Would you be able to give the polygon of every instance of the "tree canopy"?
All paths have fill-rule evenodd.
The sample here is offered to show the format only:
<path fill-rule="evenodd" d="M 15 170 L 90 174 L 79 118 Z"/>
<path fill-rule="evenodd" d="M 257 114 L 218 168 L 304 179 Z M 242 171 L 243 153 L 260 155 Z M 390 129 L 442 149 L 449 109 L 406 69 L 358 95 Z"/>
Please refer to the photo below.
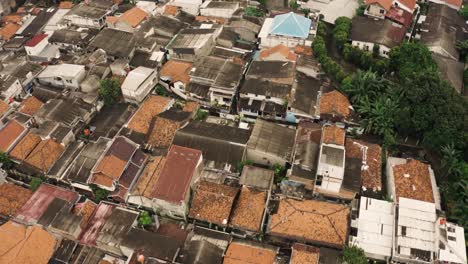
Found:
<path fill-rule="evenodd" d="M 143 211 L 139 216 L 138 218 L 138 222 L 140 226 L 145 227 L 150 226 L 153 222 L 152 218 L 148 212 L 147 211 Z"/>
<path fill-rule="evenodd" d="M 343 251 L 343 262 L 349 264 L 367 264 L 368 262 L 364 252 L 362 249 L 356 246 L 347 246 Z"/>
<path fill-rule="evenodd" d="M 118 99 L 121 95 L 122 94 L 119 82 L 117 80 L 113 79 L 104 79 L 100 81 L 99 94 L 102 98 L 103 99 L 105 104 L 107 105 L 111 105 L 117 102 Z"/>

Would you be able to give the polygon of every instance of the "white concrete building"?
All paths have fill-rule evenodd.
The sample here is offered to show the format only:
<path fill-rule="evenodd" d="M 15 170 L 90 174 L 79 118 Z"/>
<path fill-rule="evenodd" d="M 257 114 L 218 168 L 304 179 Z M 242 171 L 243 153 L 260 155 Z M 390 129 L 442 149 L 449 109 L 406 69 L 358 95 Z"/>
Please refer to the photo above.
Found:
<path fill-rule="evenodd" d="M 385 261 L 390 259 L 392 255 L 393 230 L 395 218 L 395 208 L 393 203 L 391 202 L 374 199 L 366 197 L 361 197 L 359 204 L 359 214 L 357 219 L 351 221 L 351 228 L 357 229 L 357 234 L 351 235 L 349 243 L 350 245 L 354 245 L 364 250 L 365 253 L 368 258 Z"/>
<path fill-rule="evenodd" d="M 80 88 L 80 84 L 84 79 L 86 75 L 85 67 L 84 65 L 66 64 L 60 64 L 56 65 L 50 65 L 39 74 L 36 78 L 39 83 L 65 89 L 68 88 L 75 90 L 77 90 Z"/>
<path fill-rule="evenodd" d="M 59 49 L 55 46 L 49 43 L 48 39 L 49 39 L 50 35 L 46 34 L 40 34 L 35 36 L 25 44 L 25 49 L 29 59 L 35 61 L 49 61 L 55 58 L 59 58 L 60 54 Z"/>
<path fill-rule="evenodd" d="M 168 3 L 168 5 L 171 5 L 181 7 L 182 10 L 186 12 L 195 16 L 196 16 L 199 14 L 200 6 L 202 5 L 203 1 L 204 0 L 174 0 Z"/>
<path fill-rule="evenodd" d="M 274 18 L 266 18 L 259 34 L 260 42 L 260 48 L 267 48 L 276 46 L 282 44 L 290 48 L 293 48 L 299 45 L 311 46 L 312 42 L 312 38 L 308 38 L 316 34 L 316 23 L 310 19 L 300 15 L 291 12 L 286 14 L 278 15 Z"/>
<path fill-rule="evenodd" d="M 141 103 L 148 94 L 158 81 L 157 74 L 156 70 L 140 66 L 130 72 L 125 79 L 121 87 L 123 95 L 126 101 Z"/>

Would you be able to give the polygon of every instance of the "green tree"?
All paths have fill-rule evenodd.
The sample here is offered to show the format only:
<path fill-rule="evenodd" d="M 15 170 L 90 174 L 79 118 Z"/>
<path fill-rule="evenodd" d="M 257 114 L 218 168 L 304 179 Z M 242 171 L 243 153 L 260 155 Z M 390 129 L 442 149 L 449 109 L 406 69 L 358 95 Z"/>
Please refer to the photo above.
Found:
<path fill-rule="evenodd" d="M 468 5 L 465 4 L 459 11 L 459 14 L 466 20 L 468 20 Z"/>
<path fill-rule="evenodd" d="M 43 182 L 43 179 L 39 177 L 32 177 L 32 178 L 29 184 L 32 191 L 36 191 Z"/>
<path fill-rule="evenodd" d="M 198 109 L 195 115 L 194 119 L 197 120 L 205 120 L 209 115 L 209 113 L 208 112 L 201 109 Z"/>
<path fill-rule="evenodd" d="M 380 76 L 376 73 L 371 71 L 363 71 L 359 70 L 351 77 L 345 82 L 343 82 L 341 87 L 342 91 L 349 95 L 351 102 L 359 105 L 363 103 L 363 100 L 368 100 L 372 102 L 374 101 L 389 89 L 390 86 L 392 85 L 390 81 Z"/>
<path fill-rule="evenodd" d="M 243 167 L 246 165 L 253 165 L 253 161 L 251 160 L 245 160 L 243 161 L 238 164 L 237 165 L 236 169 L 238 173 L 242 173 Z"/>
<path fill-rule="evenodd" d="M 402 81 L 413 78 L 413 75 L 424 70 L 431 70 L 435 72 L 437 70 L 437 66 L 432 58 L 431 53 L 427 47 L 422 44 L 418 42 L 405 42 L 397 47 L 392 49 L 389 55 L 390 59 L 389 66 L 390 70 L 395 72 Z"/>
<path fill-rule="evenodd" d="M 290 8 L 294 9 L 294 10 L 298 9 L 299 5 L 296 0 L 291 0 L 289 3 Z"/>
<path fill-rule="evenodd" d="M 316 35 L 321 37 L 324 38 L 327 34 L 327 29 L 325 23 L 323 21 L 319 21 L 317 27 L 317 33 Z"/>
<path fill-rule="evenodd" d="M 360 248 L 356 246 L 347 246 L 343 251 L 343 262 L 349 264 L 366 264 L 369 262 L 368 261 L 363 250 Z"/>
<path fill-rule="evenodd" d="M 285 179 L 286 179 L 286 172 L 287 172 L 286 168 L 282 165 L 278 164 L 274 164 L 272 167 L 273 171 L 274 171 L 275 183 L 279 183 Z"/>
<path fill-rule="evenodd" d="M 121 95 L 122 94 L 119 82 L 117 80 L 113 79 L 105 79 L 100 81 L 99 94 L 104 101 L 105 105 L 111 105 L 117 102 L 118 99 Z"/>
<path fill-rule="evenodd" d="M 144 211 L 142 212 L 141 212 L 138 218 L 138 223 L 141 227 L 145 228 L 153 224 L 153 220 L 151 216 L 148 211 Z"/>
<path fill-rule="evenodd" d="M 335 43 L 338 49 L 341 50 L 343 49 L 345 44 L 349 41 L 349 34 L 351 27 L 351 21 L 352 20 L 347 17 L 338 17 L 335 21 L 335 25 L 333 31 L 333 37 L 335 41 Z"/>
<path fill-rule="evenodd" d="M 6 170 L 13 168 L 13 163 L 6 154 L 0 151 L 0 167 Z"/>
<path fill-rule="evenodd" d="M 459 41 L 456 43 L 456 47 L 460 54 L 460 60 L 464 62 L 468 61 L 467 60 L 468 50 L 468 40 L 463 40 L 465 41 Z"/>
<path fill-rule="evenodd" d="M 169 93 L 161 84 L 157 84 L 155 88 L 155 93 L 158 95 L 163 96 L 167 96 L 165 97 L 169 96 Z"/>
<path fill-rule="evenodd" d="M 107 199 L 108 195 L 109 195 L 109 191 L 103 189 L 94 184 L 91 184 L 90 187 L 93 193 L 94 198 L 93 201 L 97 203 L 98 203 L 103 200 Z"/>

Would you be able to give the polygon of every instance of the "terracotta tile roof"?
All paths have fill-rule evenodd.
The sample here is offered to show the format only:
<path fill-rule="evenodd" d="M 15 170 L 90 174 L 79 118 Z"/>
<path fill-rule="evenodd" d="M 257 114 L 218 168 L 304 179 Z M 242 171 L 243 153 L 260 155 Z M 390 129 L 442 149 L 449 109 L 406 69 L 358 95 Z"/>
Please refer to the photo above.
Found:
<path fill-rule="evenodd" d="M 27 226 L 29 227 L 10 221 L 0 226 L 0 246 L 0 263 L 10 263 L 33 264 L 47 264 L 55 251 L 56 240 L 54 236 L 38 226 Z"/>
<path fill-rule="evenodd" d="M 337 125 L 333 125 L 329 126 L 325 126 L 323 127 L 322 138 L 322 142 L 325 144 L 332 144 L 344 146 L 345 140 L 345 130 L 336 126 Z"/>
<path fill-rule="evenodd" d="M 282 55 L 285 59 L 292 61 L 296 61 L 297 59 L 297 55 L 289 49 L 289 48 L 282 44 L 278 44 L 280 45 L 277 45 L 268 49 L 265 49 L 260 52 L 260 57 L 261 59 L 265 59 L 269 57 L 274 54 L 278 53 Z"/>
<path fill-rule="evenodd" d="M 167 148 L 171 145 L 177 131 L 181 125 L 181 123 L 176 121 L 163 118 L 157 116 L 149 135 L 147 143 L 154 147 L 161 148 Z"/>
<path fill-rule="evenodd" d="M 0 152 L 7 152 L 18 138 L 19 138 L 26 129 L 26 128 L 21 125 L 21 124 L 14 120 L 10 120 L 7 125 L 3 127 L 0 131 Z"/>
<path fill-rule="evenodd" d="M 434 199 L 430 175 L 429 170 L 429 165 L 413 159 L 409 159 L 411 160 L 407 160 L 406 164 L 402 164 L 393 166 L 394 182 L 396 192 L 397 202 L 399 197 L 403 197 L 422 201 L 434 203 Z"/>
<path fill-rule="evenodd" d="M 179 11 L 179 7 L 178 6 L 170 5 L 166 5 L 164 10 L 164 14 L 167 15 L 175 16 Z"/>
<path fill-rule="evenodd" d="M 167 109 L 172 99 L 167 97 L 160 96 L 150 95 L 139 108 L 130 121 L 128 125 L 128 128 L 134 131 L 145 135 L 148 134 L 151 123 L 154 117 L 155 117 L 160 113 Z"/>
<path fill-rule="evenodd" d="M 34 96 L 31 96 L 22 101 L 20 109 L 20 112 L 31 116 L 35 114 L 44 104 L 44 103 Z"/>
<path fill-rule="evenodd" d="M 303 45 L 297 45 L 294 50 L 295 53 L 299 55 L 302 55 L 311 56 L 313 52 L 312 51 L 312 47 Z"/>
<path fill-rule="evenodd" d="M 382 150 L 380 146 L 376 144 L 374 144 L 360 140 L 353 139 L 347 138 L 345 147 L 346 151 L 346 156 L 352 158 L 357 158 L 362 159 L 363 165 L 363 169 L 361 173 L 362 185 L 364 188 L 375 191 L 380 191 L 382 188 Z"/>
<path fill-rule="evenodd" d="M 137 7 L 133 7 L 133 8 L 123 13 L 119 18 L 120 21 L 124 21 L 125 22 L 129 25 L 133 27 L 136 27 L 149 16 L 145 11 Z"/>
<path fill-rule="evenodd" d="M 26 159 L 24 162 L 38 169 L 42 172 L 46 173 L 55 163 L 59 158 L 64 151 L 64 147 L 59 143 L 51 139 L 47 139 L 40 142 Z"/>
<path fill-rule="evenodd" d="M 0 36 L 3 38 L 1 39 L 7 40 L 11 39 L 19 29 L 21 26 L 18 24 L 13 23 L 9 23 L 7 24 L 1 28 L 0 29 Z"/>
<path fill-rule="evenodd" d="M 131 192 L 132 195 L 139 195 L 150 199 L 154 197 L 152 194 L 154 190 L 158 180 L 161 172 L 166 160 L 164 157 L 161 156 L 151 157 L 145 168 Z"/>
<path fill-rule="evenodd" d="M 386 10 L 389 11 L 393 4 L 393 0 L 367 0 L 365 1 L 366 5 L 369 5 L 377 3 L 378 4 Z"/>
<path fill-rule="evenodd" d="M 165 63 L 161 69 L 160 74 L 161 77 L 168 77 L 172 79 L 170 80 L 174 83 L 179 81 L 187 85 L 189 83 L 190 79 L 189 73 L 192 68 L 193 64 L 189 62 L 180 61 L 174 60 L 169 60 L 169 61 Z"/>
<path fill-rule="evenodd" d="M 178 204 L 185 199 L 190 190 L 190 186 L 192 182 L 192 177 L 196 174 L 198 165 L 199 165 L 202 154 L 200 150 L 193 149 L 174 145 L 172 145 L 166 157 L 166 161 L 159 176 L 158 180 L 153 192 L 153 197 L 165 201 Z"/>
<path fill-rule="evenodd" d="M 412 10 L 413 12 L 416 5 L 416 0 L 395 0 L 398 2 L 403 5 L 407 7 Z"/>
<path fill-rule="evenodd" d="M 119 17 L 113 16 L 107 16 L 106 18 L 106 22 L 111 24 L 115 24 L 118 20 L 119 22 Z"/>
<path fill-rule="evenodd" d="M 276 256 L 276 252 L 272 249 L 239 242 L 232 242 L 229 246 L 224 257 L 223 264 L 271 264 L 275 263 Z"/>
<path fill-rule="evenodd" d="M 24 161 L 28 156 L 41 141 L 42 141 L 40 137 L 32 132 L 28 132 L 18 143 L 11 151 L 9 154 L 13 159 L 20 161 Z"/>
<path fill-rule="evenodd" d="M 320 252 L 319 248 L 297 243 L 295 243 L 292 247 L 292 253 L 291 257 L 290 262 L 289 264 L 301 264 L 305 263 L 310 264 L 318 264 L 319 262 L 319 258 Z"/>
<path fill-rule="evenodd" d="M 454 6 L 458 8 L 460 8 L 462 6 L 463 2 L 462 0 L 445 0 L 445 2 L 449 5 Z"/>
<path fill-rule="evenodd" d="M 218 184 L 210 182 L 202 181 L 198 186 L 193 199 L 189 213 L 189 217 L 223 226 L 227 226 L 233 203 L 239 189 L 221 184 Z"/>
<path fill-rule="evenodd" d="M 91 176 L 90 183 L 94 184 L 108 187 L 112 187 L 115 179 L 109 176 L 102 173 L 96 173 Z"/>
<path fill-rule="evenodd" d="M 12 184 L 8 183 L 4 183 L 0 185 L 0 214 L 6 216 L 10 217 L 16 215 L 18 210 L 30 199 L 32 195 L 32 191 L 28 189 Z"/>
<path fill-rule="evenodd" d="M 219 24 L 225 24 L 229 21 L 226 18 L 210 16 L 196 16 L 195 19 L 196 21 L 201 22 L 211 22 Z"/>
<path fill-rule="evenodd" d="M 13 13 L 13 14 L 6 15 L 2 17 L 2 22 L 5 23 L 13 23 L 20 24 L 22 21 L 23 16 L 17 13 Z"/>
<path fill-rule="evenodd" d="M 61 1 L 59 4 L 58 8 L 61 9 L 72 9 L 70 8 L 74 7 L 74 5 L 72 1 Z"/>
<path fill-rule="evenodd" d="M 292 238 L 342 248 L 345 244 L 348 231 L 348 220 L 350 211 L 348 207 L 344 205 L 312 200 L 307 200 L 301 201 L 290 199 L 281 199 L 278 210 L 276 214 L 271 215 L 271 221 L 268 230 L 271 234 L 288 238 Z"/>
<path fill-rule="evenodd" d="M 230 225 L 235 228 L 241 229 L 245 229 L 249 231 L 254 231 L 256 232 L 261 230 L 262 221 L 265 209 L 265 205 L 267 198 L 267 193 L 263 191 L 258 191 L 251 189 L 247 187 L 242 187 L 239 197 L 233 211 L 230 222 Z"/>
<path fill-rule="evenodd" d="M 182 111 L 187 112 L 194 112 L 198 110 L 199 106 L 200 105 L 196 102 L 187 102 L 184 106 L 182 110 Z"/>
<path fill-rule="evenodd" d="M 0 117 L 8 111 L 9 107 L 9 105 L 3 101 L 0 100 Z"/>
<path fill-rule="evenodd" d="M 73 213 L 79 216 L 83 216 L 82 217 L 80 224 L 80 226 L 83 230 L 87 225 L 89 220 L 97 207 L 95 203 L 90 200 L 87 200 L 83 203 L 77 204 L 74 208 Z"/>
<path fill-rule="evenodd" d="M 351 104 L 346 96 L 335 90 L 324 94 L 320 98 L 319 108 L 321 114 L 329 114 L 338 115 L 346 118 L 351 114 L 350 108 Z"/>
<path fill-rule="evenodd" d="M 95 170 L 96 177 L 107 176 L 112 181 L 119 178 L 123 172 L 128 162 L 128 160 L 123 160 L 114 155 L 105 155 L 101 160 L 97 166 Z"/>

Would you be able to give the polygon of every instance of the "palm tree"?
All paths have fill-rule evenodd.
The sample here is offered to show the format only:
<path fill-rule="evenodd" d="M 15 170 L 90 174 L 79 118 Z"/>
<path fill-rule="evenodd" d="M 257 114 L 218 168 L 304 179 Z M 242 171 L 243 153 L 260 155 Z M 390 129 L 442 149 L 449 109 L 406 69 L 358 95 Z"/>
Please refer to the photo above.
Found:
<path fill-rule="evenodd" d="M 353 77 L 352 81 L 342 87 L 345 93 L 349 94 L 353 103 L 360 103 L 364 97 L 368 97 L 372 101 L 377 98 L 383 93 L 390 87 L 390 82 L 386 79 L 380 76 L 376 73 L 370 70 L 364 71 L 358 70 L 356 74 Z"/>

